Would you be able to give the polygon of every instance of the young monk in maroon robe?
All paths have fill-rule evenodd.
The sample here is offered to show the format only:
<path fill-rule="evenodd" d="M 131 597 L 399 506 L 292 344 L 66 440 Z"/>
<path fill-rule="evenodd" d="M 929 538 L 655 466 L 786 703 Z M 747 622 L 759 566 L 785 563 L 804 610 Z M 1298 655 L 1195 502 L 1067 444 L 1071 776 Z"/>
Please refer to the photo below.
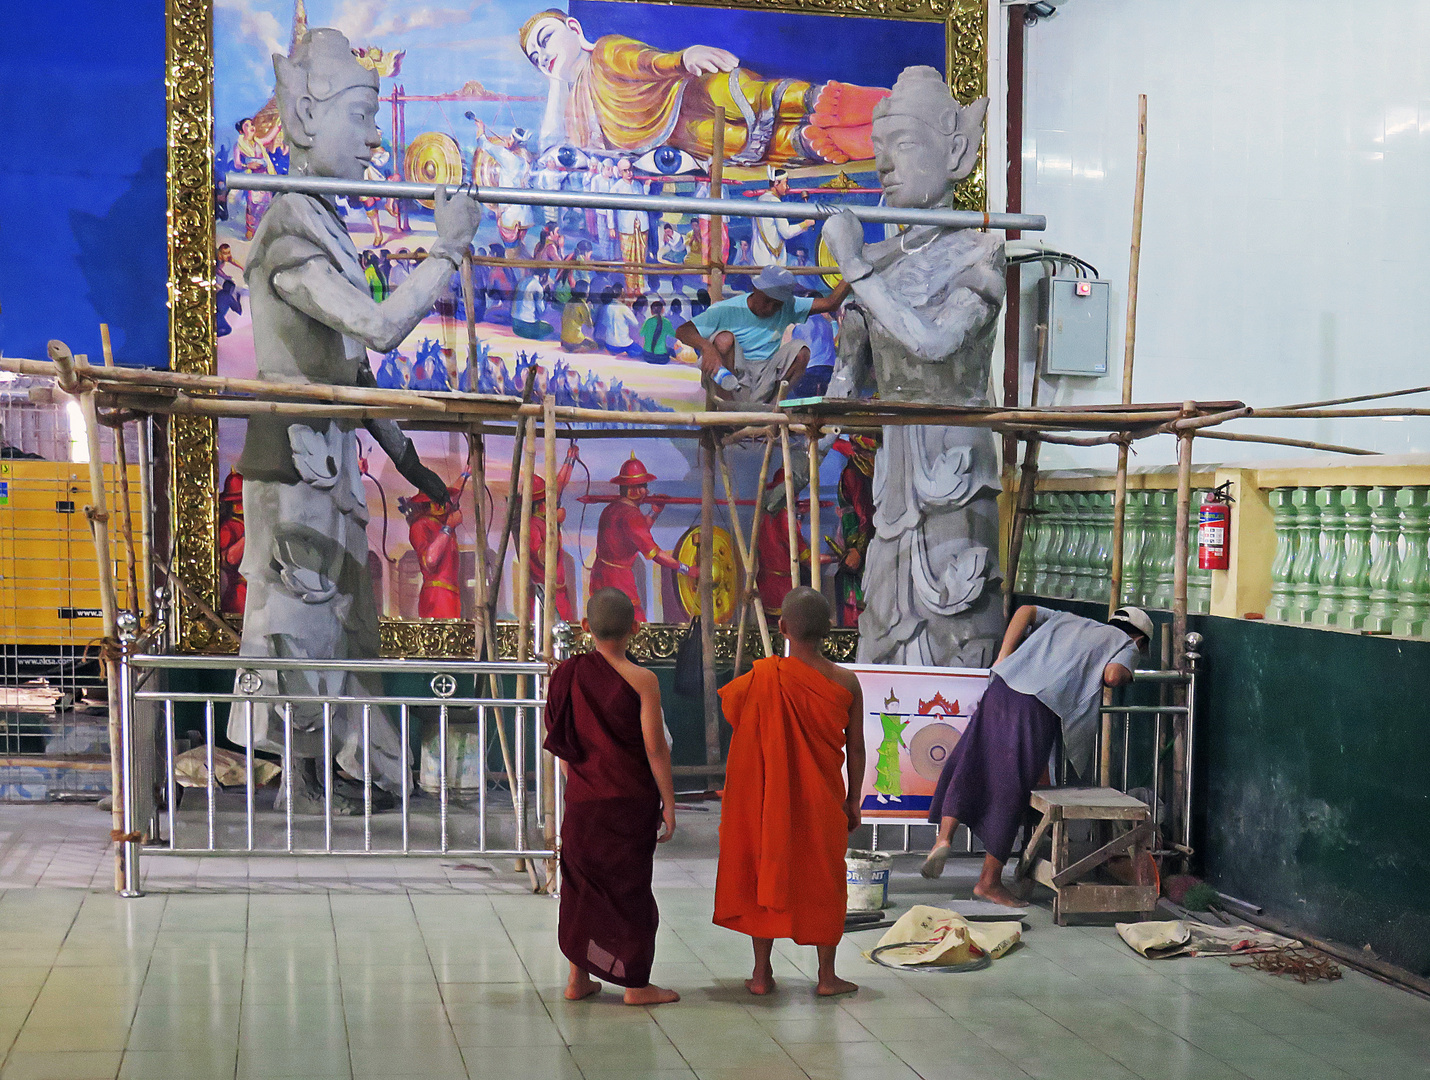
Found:
<path fill-rule="evenodd" d="M 779 626 L 788 643 L 790 656 L 765 658 L 721 691 L 725 717 L 733 727 L 722 808 L 714 922 L 753 938 L 754 970 L 745 987 L 755 996 L 775 990 L 770 958 L 775 937 L 817 947 L 819 996 L 851 993 L 859 988 L 835 974 L 835 952 L 843 933 L 846 908 L 846 852 L 849 832 L 858 827 L 865 756 L 862 727 L 862 697 L 856 676 L 825 658 L 820 647 L 831 626 L 831 607 L 822 594 L 806 586 L 790 591 L 783 603 Z"/>
<path fill-rule="evenodd" d="M 673 779 L 656 675 L 628 661 L 624 651 L 636 629 L 634 605 L 620 589 L 606 588 L 592 593 L 582 626 L 595 640 L 595 650 L 562 663 L 551 676 L 545 717 L 548 734 L 544 746 L 563 761 L 566 779 L 561 858 L 562 883 L 558 927 L 559 946 L 571 965 L 565 999 L 576 1001 L 600 991 L 598 977 L 624 987 L 625 1004 L 646 1005 L 679 1001 L 679 994 L 649 983 L 659 917 L 651 887 L 655 844 L 669 840 L 675 829 Z"/>

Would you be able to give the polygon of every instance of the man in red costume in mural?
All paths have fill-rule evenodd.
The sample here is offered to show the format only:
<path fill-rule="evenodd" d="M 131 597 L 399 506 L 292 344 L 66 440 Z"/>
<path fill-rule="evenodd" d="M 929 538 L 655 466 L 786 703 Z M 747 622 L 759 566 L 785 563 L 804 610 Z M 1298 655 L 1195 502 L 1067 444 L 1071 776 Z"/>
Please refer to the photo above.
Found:
<path fill-rule="evenodd" d="M 554 517 L 557 534 L 556 593 L 555 602 L 558 619 L 568 622 L 579 622 L 572 605 L 565 567 L 566 553 L 561 541 L 560 530 L 566 514 L 559 503 L 578 457 L 577 445 L 573 442 L 569 446 L 565 459 L 556 477 L 557 492 L 554 501 Z M 530 578 L 532 586 L 545 590 L 545 573 L 546 533 L 548 514 L 545 483 L 543 477 L 534 474 L 530 542 Z"/>
<path fill-rule="evenodd" d="M 640 505 L 647 500 L 649 483 L 656 479 L 632 453 L 631 458 L 623 464 L 617 476 L 610 481 L 620 489 L 620 496 L 603 510 L 598 525 L 595 559 L 590 582 L 591 594 L 602 588 L 614 587 L 625 593 L 633 601 L 637 623 L 647 621 L 633 568 L 636 559 L 642 556 L 686 576 L 696 576 L 698 570 L 679 561 L 655 543 L 650 528 L 664 507 L 657 502 L 648 513 Z"/>
<path fill-rule="evenodd" d="M 865 606 L 862 582 L 863 562 L 874 534 L 873 473 L 876 441 L 868 436 L 854 435 L 838 438 L 832 447 L 848 459 L 839 477 L 837 493 L 842 550 L 835 576 L 839 626 L 854 627 Z"/>
<path fill-rule="evenodd" d="M 220 611 L 226 614 L 243 614 L 246 599 L 246 582 L 239 570 L 245 550 L 245 526 L 242 496 L 242 476 L 232 470 L 226 478 L 220 496 L 218 540 L 220 577 Z"/>
<path fill-rule="evenodd" d="M 766 485 L 765 506 L 756 540 L 757 556 L 756 589 L 770 621 L 777 621 L 780 616 L 784 600 L 791 590 L 802 582 L 791 579 L 789 534 L 785 500 L 784 472 L 781 468 Z M 809 546 L 800 528 L 797 532 L 798 556 L 802 579 L 807 579 L 809 555 Z"/>
<path fill-rule="evenodd" d="M 418 618 L 452 619 L 461 617 L 460 576 L 460 555 L 456 539 L 456 530 L 462 520 L 456 499 L 460 489 L 448 488 L 452 497 L 443 509 L 435 508 L 427 495 L 420 493 L 409 499 L 399 499 L 399 508 L 408 522 L 410 543 L 418 559 L 423 582 L 418 598 Z"/>

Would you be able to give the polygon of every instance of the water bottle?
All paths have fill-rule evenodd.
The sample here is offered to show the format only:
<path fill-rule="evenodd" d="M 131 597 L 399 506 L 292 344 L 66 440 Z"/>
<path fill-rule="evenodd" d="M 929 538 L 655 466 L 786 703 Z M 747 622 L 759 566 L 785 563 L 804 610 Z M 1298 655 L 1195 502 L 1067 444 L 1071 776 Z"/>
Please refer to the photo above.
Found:
<path fill-rule="evenodd" d="M 741 385 L 736 375 L 726 368 L 721 367 L 713 378 L 713 382 L 723 390 L 732 393 Z"/>

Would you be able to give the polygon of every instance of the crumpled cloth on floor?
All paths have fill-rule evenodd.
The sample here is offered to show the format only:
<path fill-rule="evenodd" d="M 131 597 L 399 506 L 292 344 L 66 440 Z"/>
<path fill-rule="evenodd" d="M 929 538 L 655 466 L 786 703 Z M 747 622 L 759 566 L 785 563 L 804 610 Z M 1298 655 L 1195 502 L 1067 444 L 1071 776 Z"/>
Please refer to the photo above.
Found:
<path fill-rule="evenodd" d="M 1127 945 L 1143 956 L 1154 959 L 1182 956 L 1220 956 L 1268 951 L 1298 944 L 1292 939 L 1267 931 L 1244 925 L 1214 926 L 1190 920 L 1172 920 L 1116 924 L 1117 932 Z"/>
<path fill-rule="evenodd" d="M 207 747 L 201 745 L 177 755 L 175 762 L 175 780 L 182 787 L 206 787 L 208 782 Z M 245 755 L 215 746 L 213 753 L 215 783 L 222 787 L 246 785 Z M 263 786 L 281 774 L 281 767 L 274 762 L 254 756 L 254 777 L 256 785 Z"/>
<path fill-rule="evenodd" d="M 955 912 L 926 905 L 915 905 L 902 915 L 883 935 L 875 948 L 906 943 L 907 947 L 892 949 L 879 955 L 886 964 L 904 967 L 917 967 L 923 965 L 960 965 L 985 954 L 995 959 L 1001 956 L 1021 939 L 1021 923 L 1017 921 L 1003 922 L 970 922 Z M 867 960 L 871 958 L 871 951 L 863 953 Z"/>

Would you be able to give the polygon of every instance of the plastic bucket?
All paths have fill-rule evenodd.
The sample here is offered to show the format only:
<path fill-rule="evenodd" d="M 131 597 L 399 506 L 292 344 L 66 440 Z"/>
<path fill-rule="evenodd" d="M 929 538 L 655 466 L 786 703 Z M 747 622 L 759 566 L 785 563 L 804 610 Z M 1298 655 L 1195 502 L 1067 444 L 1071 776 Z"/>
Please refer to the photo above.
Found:
<path fill-rule="evenodd" d="M 879 852 L 850 849 L 846 855 L 847 883 L 847 912 L 867 912 L 878 911 L 888 906 L 888 889 L 890 872 L 893 860 L 891 855 Z"/>

